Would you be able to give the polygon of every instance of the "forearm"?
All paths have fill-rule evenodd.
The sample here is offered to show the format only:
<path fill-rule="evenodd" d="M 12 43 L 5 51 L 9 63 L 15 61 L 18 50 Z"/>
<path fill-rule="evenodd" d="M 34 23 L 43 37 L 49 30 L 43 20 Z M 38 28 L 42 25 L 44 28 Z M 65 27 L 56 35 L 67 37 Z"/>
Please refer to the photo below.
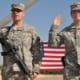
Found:
<path fill-rule="evenodd" d="M 60 42 L 60 36 L 58 34 L 58 26 L 57 25 L 53 25 L 52 23 L 52 25 L 49 32 L 49 36 L 48 43 L 49 47 L 55 47 L 59 46 Z"/>
<path fill-rule="evenodd" d="M 40 47 L 39 46 L 35 47 L 36 48 L 32 51 L 34 51 L 33 62 L 33 72 L 39 73 L 40 66 L 42 58 L 42 54 L 40 50 Z"/>

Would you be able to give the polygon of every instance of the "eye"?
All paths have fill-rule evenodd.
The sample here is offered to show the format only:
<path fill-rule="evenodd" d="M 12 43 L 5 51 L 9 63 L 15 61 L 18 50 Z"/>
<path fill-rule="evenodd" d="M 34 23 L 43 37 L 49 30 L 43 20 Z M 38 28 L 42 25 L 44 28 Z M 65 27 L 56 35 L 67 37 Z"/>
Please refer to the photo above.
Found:
<path fill-rule="evenodd" d="M 22 12 L 22 10 L 18 9 L 13 9 L 10 11 L 15 12 Z"/>
<path fill-rule="evenodd" d="M 71 12 L 75 13 L 78 12 L 80 13 L 80 10 L 75 10 Z"/>

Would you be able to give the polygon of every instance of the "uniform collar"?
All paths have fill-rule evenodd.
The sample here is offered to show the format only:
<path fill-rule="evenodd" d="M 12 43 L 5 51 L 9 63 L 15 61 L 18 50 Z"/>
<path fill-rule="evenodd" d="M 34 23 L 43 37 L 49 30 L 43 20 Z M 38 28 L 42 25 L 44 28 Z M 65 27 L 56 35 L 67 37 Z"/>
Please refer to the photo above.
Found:
<path fill-rule="evenodd" d="M 80 26 L 75 26 L 72 22 L 72 28 L 75 29 L 80 29 Z"/>
<path fill-rule="evenodd" d="M 21 30 L 21 31 L 24 30 L 24 24 L 21 26 L 13 26 L 12 24 L 12 30 L 16 31 Z"/>

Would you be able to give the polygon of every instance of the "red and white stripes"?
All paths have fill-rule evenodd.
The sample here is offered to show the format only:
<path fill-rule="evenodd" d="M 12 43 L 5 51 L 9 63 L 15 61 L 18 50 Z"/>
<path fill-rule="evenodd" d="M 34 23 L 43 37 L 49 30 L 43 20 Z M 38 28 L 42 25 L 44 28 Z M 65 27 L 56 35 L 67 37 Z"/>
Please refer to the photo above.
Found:
<path fill-rule="evenodd" d="M 45 71 L 56 70 L 62 70 L 64 68 L 62 63 L 61 59 L 65 54 L 65 46 L 63 45 L 59 46 L 61 47 L 55 48 L 50 48 L 48 47 L 48 43 L 47 42 L 43 42 L 43 47 L 44 49 L 43 50 L 44 54 L 43 52 L 44 55 L 42 59 L 42 63 L 40 67 L 40 71 L 44 71 L 47 70 Z"/>

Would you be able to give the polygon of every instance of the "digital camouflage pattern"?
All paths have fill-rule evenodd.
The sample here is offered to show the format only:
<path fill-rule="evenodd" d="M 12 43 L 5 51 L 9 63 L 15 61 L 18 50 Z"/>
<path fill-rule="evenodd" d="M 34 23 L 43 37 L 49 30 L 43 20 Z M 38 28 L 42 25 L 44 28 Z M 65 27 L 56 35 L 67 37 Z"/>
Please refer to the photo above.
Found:
<path fill-rule="evenodd" d="M 65 28 L 60 32 L 58 34 L 58 26 L 57 26 L 53 24 L 52 24 L 51 28 L 49 32 L 49 38 L 48 42 L 50 47 L 57 47 L 61 45 L 61 44 L 65 44 L 66 53 L 63 62 L 64 60 L 64 66 L 65 64 L 64 69 L 64 80 L 80 80 L 80 63 L 79 65 L 80 61 L 80 34 L 78 35 L 76 34 L 80 33 L 80 26 L 77 27 L 72 24 L 69 26 Z"/>
<path fill-rule="evenodd" d="M 39 69 L 41 61 L 42 55 L 41 56 L 40 45 L 41 47 L 40 39 L 37 32 L 36 31 L 33 27 L 29 25 L 23 24 L 23 25 L 18 27 L 12 26 L 11 27 L 9 31 L 8 30 L 7 26 L 6 28 L 4 28 L 0 29 L 0 39 L 2 39 L 4 37 L 11 46 L 14 47 L 14 48 L 20 56 L 21 58 L 25 63 L 28 67 L 32 75 L 32 71 L 33 72 L 39 73 Z M 3 80 L 31 80 L 26 78 L 28 78 L 28 76 L 26 74 L 24 75 L 17 64 L 15 60 L 15 57 L 11 55 L 11 52 L 7 52 L 9 53 L 4 56 L 3 57 L 3 65 L 2 74 Z M 2 45 L 4 53 L 6 51 L 8 51 L 4 48 L 6 47 Z M 32 61 L 33 59 L 33 63 Z"/>

